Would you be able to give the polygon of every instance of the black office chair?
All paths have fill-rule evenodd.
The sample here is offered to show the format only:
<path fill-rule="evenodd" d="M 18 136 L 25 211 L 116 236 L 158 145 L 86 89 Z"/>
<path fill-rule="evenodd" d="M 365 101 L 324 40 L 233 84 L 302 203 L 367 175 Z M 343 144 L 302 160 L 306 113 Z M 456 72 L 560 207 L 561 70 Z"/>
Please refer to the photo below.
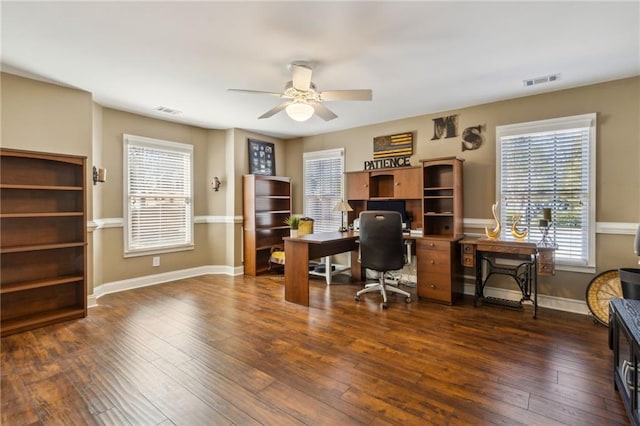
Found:
<path fill-rule="evenodd" d="M 378 282 L 366 284 L 364 289 L 357 292 L 354 300 L 359 301 L 362 294 L 373 292 L 380 292 L 383 299 L 382 307 L 387 309 L 387 291 L 405 296 L 407 304 L 411 302 L 411 295 L 407 292 L 386 283 L 385 277 L 388 272 L 401 269 L 405 263 L 404 246 L 402 230 L 402 218 L 400 213 L 391 211 L 365 211 L 360 213 L 359 220 L 360 261 L 362 267 L 378 272 Z"/>

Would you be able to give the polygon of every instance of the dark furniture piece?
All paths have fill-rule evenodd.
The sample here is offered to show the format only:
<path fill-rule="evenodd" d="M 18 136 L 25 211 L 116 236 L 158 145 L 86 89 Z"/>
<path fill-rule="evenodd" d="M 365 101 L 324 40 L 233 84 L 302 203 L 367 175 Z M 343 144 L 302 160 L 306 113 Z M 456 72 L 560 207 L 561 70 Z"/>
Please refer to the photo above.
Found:
<path fill-rule="evenodd" d="M 640 268 L 619 268 L 619 274 L 621 285 L 623 297 L 626 299 L 633 299 L 640 300 Z"/>
<path fill-rule="evenodd" d="M 283 222 L 291 215 L 291 192 L 290 177 L 285 177 L 254 175 L 243 175 L 243 200 L 244 274 L 255 276 L 267 272 L 270 265 L 269 260 L 274 247 L 283 248 L 282 238 L 289 235 L 290 227 Z"/>
<path fill-rule="evenodd" d="M 462 249 L 462 264 L 467 267 L 475 268 L 476 281 L 474 305 L 481 300 L 485 303 L 501 305 L 516 308 L 521 308 L 523 302 L 528 301 L 533 303 L 533 319 L 537 316 L 538 275 L 554 275 L 554 259 L 555 247 L 539 247 L 534 243 L 485 239 L 465 239 L 460 242 Z M 505 275 L 512 277 L 520 290 L 522 297 L 520 301 L 515 301 L 486 297 L 483 292 L 488 279 L 494 274 Z M 519 261 L 516 265 L 507 265 L 495 263 L 496 258 L 505 258 Z M 483 263 L 486 267 L 487 276 L 483 276 Z"/>
<path fill-rule="evenodd" d="M 640 300 L 615 298 L 610 300 L 609 319 L 609 345 L 613 352 L 613 373 L 614 387 L 620 394 L 630 420 L 633 425 L 640 425 L 640 413 L 639 406 L 640 394 L 638 372 L 640 353 Z"/>
<path fill-rule="evenodd" d="M 87 243 L 86 184 L 88 177 L 85 157 L 5 149 L 1 149 L 0 166 L 0 266 L 1 334 L 4 336 L 67 320 L 82 318 L 87 315 Z"/>
<path fill-rule="evenodd" d="M 364 289 L 357 292 L 354 300 L 359 301 L 362 294 L 373 292 L 380 292 L 382 296 L 382 307 L 387 309 L 388 303 L 387 292 L 403 295 L 408 304 L 412 301 L 409 293 L 392 285 L 387 285 L 385 280 L 387 272 L 401 269 L 405 263 L 404 244 L 402 229 L 402 217 L 400 213 L 392 211 L 371 211 L 360 212 L 360 239 L 360 258 L 362 267 L 378 272 L 378 279 L 376 283 L 366 284 Z"/>

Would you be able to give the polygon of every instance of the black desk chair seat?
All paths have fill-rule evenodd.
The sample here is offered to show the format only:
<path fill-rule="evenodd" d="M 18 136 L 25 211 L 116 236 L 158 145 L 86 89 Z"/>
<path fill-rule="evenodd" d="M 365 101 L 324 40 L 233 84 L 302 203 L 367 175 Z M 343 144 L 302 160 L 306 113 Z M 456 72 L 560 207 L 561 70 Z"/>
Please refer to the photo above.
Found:
<path fill-rule="evenodd" d="M 388 305 L 387 292 L 399 294 L 405 296 L 406 303 L 411 303 L 411 294 L 387 283 L 385 278 L 388 272 L 402 269 L 405 263 L 404 244 L 402 230 L 402 218 L 400 213 L 391 211 L 365 211 L 360 213 L 359 237 L 361 266 L 378 272 L 378 282 L 366 284 L 364 289 L 357 292 L 354 300 L 359 301 L 362 294 L 373 292 L 380 292 L 383 300 L 382 307 L 387 309 Z"/>

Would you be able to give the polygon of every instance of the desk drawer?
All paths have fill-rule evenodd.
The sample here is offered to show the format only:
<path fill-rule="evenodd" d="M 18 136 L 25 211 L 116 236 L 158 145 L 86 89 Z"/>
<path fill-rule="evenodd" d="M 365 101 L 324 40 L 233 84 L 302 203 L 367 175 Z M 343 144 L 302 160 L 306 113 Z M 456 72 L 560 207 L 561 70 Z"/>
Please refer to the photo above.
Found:
<path fill-rule="evenodd" d="M 538 275 L 555 275 L 555 250 L 550 249 L 546 248 L 540 248 L 538 255 Z"/>
<path fill-rule="evenodd" d="M 449 252 L 426 250 L 423 249 L 418 251 L 419 267 L 421 269 L 428 273 L 440 273 L 449 274 L 451 267 L 451 262 Z"/>
<path fill-rule="evenodd" d="M 554 250 L 550 250 L 542 248 L 540 248 L 538 257 L 540 262 L 546 263 L 553 262 L 555 257 L 554 254 Z"/>
<path fill-rule="evenodd" d="M 496 253 L 502 253 L 522 255 L 530 255 L 534 254 L 536 250 L 535 246 L 531 247 L 502 246 L 478 244 L 477 249 L 478 251 L 482 251 Z"/>
<path fill-rule="evenodd" d="M 474 267 L 475 265 L 475 255 L 473 254 L 468 254 L 464 253 L 462 257 L 462 262 L 463 266 L 468 267 Z"/>
<path fill-rule="evenodd" d="M 473 244 L 469 244 L 461 243 L 462 257 L 462 265 L 466 267 L 475 267 L 475 258 L 476 256 L 475 247 Z"/>
<path fill-rule="evenodd" d="M 451 274 L 433 273 L 428 274 L 424 273 L 418 273 L 418 293 L 419 297 L 430 299 L 443 302 L 450 304 L 452 303 L 451 282 Z"/>
<path fill-rule="evenodd" d="M 418 240 L 418 250 L 440 251 L 445 251 L 449 252 L 451 247 L 451 242 L 448 240 L 440 240 L 424 238 Z"/>
<path fill-rule="evenodd" d="M 555 266 L 553 262 L 548 263 L 544 262 L 542 262 L 539 258 L 538 265 L 538 274 L 541 275 L 555 275 Z"/>

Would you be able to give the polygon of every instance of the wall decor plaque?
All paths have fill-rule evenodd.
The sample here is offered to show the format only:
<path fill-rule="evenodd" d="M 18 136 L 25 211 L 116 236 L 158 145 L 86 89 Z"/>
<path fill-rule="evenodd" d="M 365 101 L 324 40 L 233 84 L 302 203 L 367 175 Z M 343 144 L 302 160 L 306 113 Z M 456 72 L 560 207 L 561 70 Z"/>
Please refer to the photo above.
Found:
<path fill-rule="evenodd" d="M 392 157 L 398 157 L 411 156 L 413 153 L 413 132 L 406 132 L 406 133 L 384 136 L 374 137 L 373 142 L 373 158 L 378 159 Z"/>
<path fill-rule="evenodd" d="M 249 173 L 259 175 L 276 176 L 275 157 L 275 147 L 273 143 L 260 141 L 252 139 L 248 139 L 249 163 Z"/>

